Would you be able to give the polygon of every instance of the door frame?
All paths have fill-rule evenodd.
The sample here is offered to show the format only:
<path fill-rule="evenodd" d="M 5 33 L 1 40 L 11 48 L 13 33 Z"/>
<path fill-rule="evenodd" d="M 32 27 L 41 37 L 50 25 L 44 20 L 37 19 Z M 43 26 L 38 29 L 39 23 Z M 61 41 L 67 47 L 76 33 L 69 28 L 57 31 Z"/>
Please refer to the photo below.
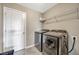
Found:
<path fill-rule="evenodd" d="M 27 37 L 27 31 L 26 33 L 27 29 L 26 31 L 27 26 L 26 28 L 27 24 L 27 13 L 23 11 L 15 9 L 16 8 L 12 8 L 4 6 L 3 7 L 3 37 L 2 48 L 2 52 L 4 52 L 4 34 L 5 36 L 4 31 L 4 23 L 5 19 L 4 18 L 5 12 L 5 8 L 9 8 L 14 10 L 17 11 L 24 13 L 24 19 L 23 19 L 25 23 L 24 24 L 24 35 L 23 33 L 24 37 L 24 49 L 25 49 L 27 45 L 26 41 L 27 43 L 26 39 L 27 41 L 26 37 L 27 39 L 26 35 Z"/>

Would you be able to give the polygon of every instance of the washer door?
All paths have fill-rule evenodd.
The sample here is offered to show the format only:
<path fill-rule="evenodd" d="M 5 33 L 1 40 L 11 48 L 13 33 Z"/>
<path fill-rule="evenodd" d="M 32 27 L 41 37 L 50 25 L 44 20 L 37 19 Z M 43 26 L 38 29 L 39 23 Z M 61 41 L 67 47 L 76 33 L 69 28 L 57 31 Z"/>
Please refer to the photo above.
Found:
<path fill-rule="evenodd" d="M 46 40 L 45 41 L 44 48 L 44 52 L 48 54 L 57 55 L 57 51 L 58 45 L 57 47 L 58 43 L 58 38 L 53 36 L 47 36 Z"/>

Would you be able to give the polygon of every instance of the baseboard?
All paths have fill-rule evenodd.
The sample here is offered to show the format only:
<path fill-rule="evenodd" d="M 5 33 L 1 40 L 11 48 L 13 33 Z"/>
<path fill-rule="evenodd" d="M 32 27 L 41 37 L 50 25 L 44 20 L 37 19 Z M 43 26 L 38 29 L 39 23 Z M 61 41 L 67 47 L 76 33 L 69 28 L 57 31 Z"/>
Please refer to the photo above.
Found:
<path fill-rule="evenodd" d="M 40 44 L 38 43 L 36 44 L 31 45 L 24 47 L 26 48 L 21 49 L 21 50 L 30 48 L 35 46 L 36 45 Z M 20 51 L 19 49 L 18 51 Z M 15 52 L 17 52 L 16 50 Z"/>
<path fill-rule="evenodd" d="M 27 49 L 33 47 L 36 45 L 40 44 L 38 43 L 36 44 L 30 45 L 25 48 Z"/>
<path fill-rule="evenodd" d="M 25 48 L 21 49 L 21 50 L 30 48 L 35 46 L 35 44 L 27 46 Z M 14 51 L 16 52 L 20 51 L 19 49 L 18 51 Z"/>
<path fill-rule="evenodd" d="M 21 49 L 16 51 L 14 50 L 15 53 L 19 51 L 26 49 L 24 48 Z"/>

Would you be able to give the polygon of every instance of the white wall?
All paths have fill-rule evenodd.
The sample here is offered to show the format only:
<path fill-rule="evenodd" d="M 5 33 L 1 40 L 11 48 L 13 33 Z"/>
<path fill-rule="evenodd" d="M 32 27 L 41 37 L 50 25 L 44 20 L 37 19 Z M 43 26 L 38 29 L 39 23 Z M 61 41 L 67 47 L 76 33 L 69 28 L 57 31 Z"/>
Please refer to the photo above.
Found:
<path fill-rule="evenodd" d="M 34 45 L 35 40 L 35 36 L 33 35 L 35 35 L 35 31 L 39 31 L 41 29 L 41 25 L 39 21 L 39 20 L 41 16 L 41 14 L 30 9 L 28 9 L 28 19 L 27 23 L 28 21 L 27 27 L 28 25 L 27 30 L 28 30 L 27 33 L 28 31 L 27 35 L 28 33 L 27 38 L 28 36 L 27 41 L 27 45 Z"/>
<path fill-rule="evenodd" d="M 3 21 L 2 17 L 3 19 L 2 13 L 3 15 L 2 10 L 2 9 L 5 5 L 7 7 L 16 9 L 21 11 L 26 12 L 27 16 L 26 15 L 27 19 L 26 23 L 27 21 L 26 29 L 26 33 L 27 31 L 26 35 L 27 39 L 25 40 L 27 41 L 26 44 L 27 46 L 25 47 L 32 45 L 33 45 L 35 40 L 33 39 L 35 39 L 33 33 L 34 35 L 34 32 L 41 29 L 41 26 L 39 22 L 39 19 L 41 15 L 41 13 L 35 11 L 30 9 L 17 4 L 13 3 L 9 4 L 10 3 L 4 3 L 0 4 L 0 32 L 1 30 L 0 35 L 0 51 L 2 51 L 3 45 Z"/>
<path fill-rule="evenodd" d="M 2 52 L 2 47 L 3 41 L 2 43 L 3 39 L 2 41 L 3 37 L 3 25 L 2 14 L 2 5 L 0 3 L 0 52 Z"/>
<path fill-rule="evenodd" d="M 44 23 L 43 28 L 48 29 L 60 29 L 67 30 L 69 35 L 69 40 L 68 38 L 69 42 L 69 50 L 71 48 L 73 40 L 72 39 L 71 40 L 72 36 L 77 36 L 76 45 L 75 43 L 75 48 L 72 52 L 72 53 L 69 54 L 79 54 L 79 45 L 78 47 L 79 43 L 78 45 L 79 41 L 79 19 L 69 19 L 76 16 L 76 13 L 75 15 L 65 16 L 67 17 L 63 16 L 62 18 L 52 19 L 52 21 L 54 21 L 58 20 L 58 22 L 53 22 L 49 24 L 45 24 Z M 47 17 L 46 18 L 55 16 L 59 15 L 65 11 L 70 10 L 72 10 L 78 8 L 79 4 L 75 4 L 71 3 L 71 4 L 66 3 L 68 4 L 62 3 L 64 4 L 59 4 L 49 10 L 43 14 L 43 17 Z M 67 18 L 67 20 L 64 19 Z M 61 20 L 62 19 L 64 20 Z M 59 21 L 60 20 L 62 21 Z"/>

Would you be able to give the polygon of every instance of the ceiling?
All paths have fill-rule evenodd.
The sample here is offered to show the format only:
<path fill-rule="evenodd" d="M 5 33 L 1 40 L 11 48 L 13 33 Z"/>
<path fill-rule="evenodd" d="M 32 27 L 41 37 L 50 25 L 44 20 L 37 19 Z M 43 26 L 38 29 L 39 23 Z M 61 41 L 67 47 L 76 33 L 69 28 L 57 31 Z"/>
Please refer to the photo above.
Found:
<path fill-rule="evenodd" d="M 25 7 L 27 7 L 36 11 L 38 11 L 42 13 L 43 13 L 49 9 L 56 5 L 56 3 L 18 3 L 21 5 Z"/>

